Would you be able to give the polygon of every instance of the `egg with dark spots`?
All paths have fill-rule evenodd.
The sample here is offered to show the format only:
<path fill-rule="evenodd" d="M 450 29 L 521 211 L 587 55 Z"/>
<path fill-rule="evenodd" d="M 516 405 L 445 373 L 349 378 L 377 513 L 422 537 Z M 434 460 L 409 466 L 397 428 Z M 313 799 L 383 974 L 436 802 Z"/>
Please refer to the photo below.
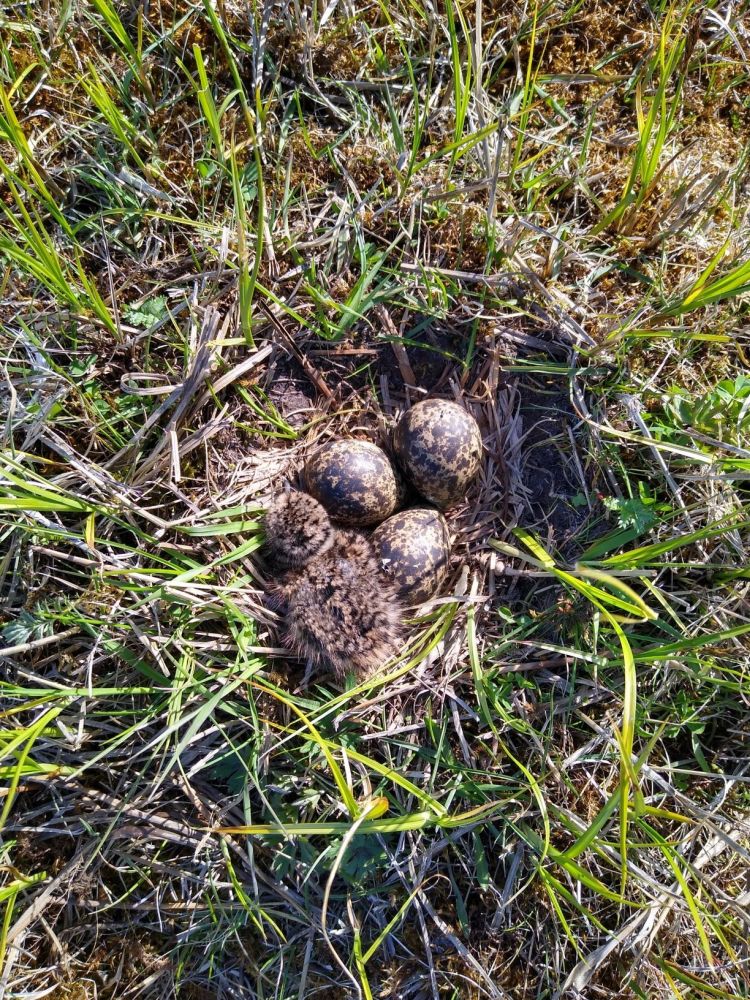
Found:
<path fill-rule="evenodd" d="M 402 499 L 403 489 L 400 477 L 385 452 L 373 443 L 355 439 L 345 439 L 326 443 L 314 453 L 305 465 L 303 477 L 308 492 L 320 502 L 334 520 L 344 525 L 362 527 L 380 523 L 397 509 Z"/>
<path fill-rule="evenodd" d="M 397 425 L 394 437 L 396 453 L 407 477 L 423 497 L 441 508 L 451 507 L 463 499 L 468 488 L 479 472 L 483 446 L 479 427 L 474 417 L 456 403 L 440 399 L 420 401 L 404 414 Z"/>
<path fill-rule="evenodd" d="M 412 508 L 395 514 L 376 528 L 372 536 L 372 542 L 381 561 L 382 567 L 396 589 L 398 597 L 410 606 L 426 602 L 438 592 L 448 573 L 450 557 L 450 535 L 447 523 L 439 511 L 431 508 Z"/>

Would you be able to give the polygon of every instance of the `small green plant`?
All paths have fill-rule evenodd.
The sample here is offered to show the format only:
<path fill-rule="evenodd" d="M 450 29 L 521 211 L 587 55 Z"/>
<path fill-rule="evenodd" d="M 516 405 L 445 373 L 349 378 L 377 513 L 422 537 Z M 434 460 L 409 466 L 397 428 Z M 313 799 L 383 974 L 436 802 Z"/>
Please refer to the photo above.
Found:
<path fill-rule="evenodd" d="M 651 424 L 654 432 L 660 439 L 695 448 L 706 454 L 714 454 L 717 446 L 727 446 L 718 456 L 725 468 L 745 468 L 747 456 L 745 450 L 750 424 L 750 377 L 741 374 L 732 379 L 725 379 L 700 396 L 692 397 L 678 391 L 667 393 L 662 397 L 662 412 L 652 415 Z"/>
<path fill-rule="evenodd" d="M 148 298 L 137 306 L 129 307 L 124 314 L 128 323 L 143 329 L 149 329 L 168 315 L 167 300 L 166 295 L 156 295 Z"/>
<path fill-rule="evenodd" d="M 604 497 L 602 501 L 607 510 L 615 515 L 620 528 L 633 530 L 637 536 L 646 532 L 657 523 L 656 500 L 648 495 L 647 489 L 643 484 L 639 484 L 639 496 L 630 498 Z"/>
<path fill-rule="evenodd" d="M 691 398 L 679 393 L 665 397 L 665 412 L 673 418 L 675 426 L 692 427 L 721 441 L 737 445 L 741 443 L 750 428 L 750 377 L 741 373 L 733 379 L 722 380 L 712 389 L 697 398 Z"/>
<path fill-rule="evenodd" d="M 56 618 L 54 611 L 48 615 L 44 615 L 41 608 L 37 608 L 33 613 L 25 609 L 21 610 L 16 617 L 2 627 L 2 638 L 4 643 L 10 646 L 21 645 L 31 641 L 53 635 Z"/>

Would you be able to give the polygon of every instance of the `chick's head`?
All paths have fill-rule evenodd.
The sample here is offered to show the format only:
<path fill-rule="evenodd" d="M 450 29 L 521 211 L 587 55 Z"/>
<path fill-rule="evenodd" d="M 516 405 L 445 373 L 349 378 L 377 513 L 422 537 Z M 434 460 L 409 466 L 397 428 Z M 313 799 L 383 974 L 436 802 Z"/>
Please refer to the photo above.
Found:
<path fill-rule="evenodd" d="M 268 557 L 279 568 L 302 566 L 328 549 L 333 542 L 334 532 L 327 512 L 319 502 L 307 494 L 300 492 L 292 492 L 284 494 L 274 502 L 265 514 L 264 523 L 266 537 L 265 550 Z"/>

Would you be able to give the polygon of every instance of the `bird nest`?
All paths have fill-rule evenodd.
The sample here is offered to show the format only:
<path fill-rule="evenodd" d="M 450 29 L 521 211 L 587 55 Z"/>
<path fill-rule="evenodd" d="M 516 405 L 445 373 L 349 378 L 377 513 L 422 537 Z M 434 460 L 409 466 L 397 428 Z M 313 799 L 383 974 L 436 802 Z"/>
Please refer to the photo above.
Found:
<path fill-rule="evenodd" d="M 514 615 L 539 613 L 560 598 L 547 577 L 512 556 L 517 526 L 532 531 L 546 548 L 568 557 L 575 553 L 577 536 L 590 511 L 585 503 L 590 491 L 580 452 L 581 421 L 566 393 L 535 359 L 545 355 L 560 367 L 575 354 L 569 331 L 550 319 L 505 327 L 498 323 L 464 324 L 433 320 L 423 325 L 418 340 L 399 337 L 393 318 L 381 311 L 381 332 L 375 336 L 355 336 L 340 344 L 289 335 L 277 317 L 268 325 L 266 339 L 257 343 L 251 382 L 255 398 L 267 400 L 268 408 L 290 432 L 284 439 L 237 431 L 253 414 L 233 413 L 213 428 L 206 441 L 206 482 L 216 509 L 252 504 L 263 510 L 290 484 L 297 485 L 306 458 L 325 441 L 350 437 L 372 441 L 392 455 L 392 431 L 402 412 L 421 399 L 438 397 L 457 401 L 476 418 L 485 445 L 480 473 L 460 503 L 445 512 L 452 538 L 450 571 L 439 593 L 410 620 L 404 661 L 367 685 L 418 675 L 427 684 L 467 677 L 486 649 L 494 647 L 493 669 L 522 670 L 530 651 L 507 640 L 508 624 Z M 292 687 L 299 685 L 304 670 L 279 644 L 279 624 L 262 595 L 274 583 L 260 554 L 252 563 L 259 590 L 251 596 L 253 616 L 268 627 L 262 638 L 277 669 Z M 414 317 L 403 316 L 401 328 L 414 324 Z"/>

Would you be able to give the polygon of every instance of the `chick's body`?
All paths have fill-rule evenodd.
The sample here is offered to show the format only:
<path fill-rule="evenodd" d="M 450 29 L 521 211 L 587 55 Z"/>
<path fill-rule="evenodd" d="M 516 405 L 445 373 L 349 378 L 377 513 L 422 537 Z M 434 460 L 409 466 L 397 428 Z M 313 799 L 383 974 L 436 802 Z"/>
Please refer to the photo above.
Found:
<path fill-rule="evenodd" d="M 332 671 L 340 681 L 352 670 L 360 680 L 372 674 L 397 652 L 401 612 L 394 588 L 385 576 L 371 542 L 356 531 L 330 529 L 328 533 L 322 530 L 321 505 L 313 498 L 299 492 L 276 503 L 266 517 L 269 552 L 284 570 L 272 588 L 272 594 L 283 609 L 287 642 L 296 654 Z M 309 542 L 300 536 L 299 528 L 306 507 L 311 532 Z M 289 558 L 291 554 L 306 553 L 305 560 Z"/>
<path fill-rule="evenodd" d="M 340 680 L 352 669 L 359 678 L 368 676 L 393 655 L 398 634 L 399 614 L 394 591 L 382 577 L 381 569 L 368 540 L 350 531 L 338 531 L 330 547 L 303 567 L 287 573 L 279 588 L 286 605 L 287 634 L 291 646 L 314 662 L 327 665 Z"/>

